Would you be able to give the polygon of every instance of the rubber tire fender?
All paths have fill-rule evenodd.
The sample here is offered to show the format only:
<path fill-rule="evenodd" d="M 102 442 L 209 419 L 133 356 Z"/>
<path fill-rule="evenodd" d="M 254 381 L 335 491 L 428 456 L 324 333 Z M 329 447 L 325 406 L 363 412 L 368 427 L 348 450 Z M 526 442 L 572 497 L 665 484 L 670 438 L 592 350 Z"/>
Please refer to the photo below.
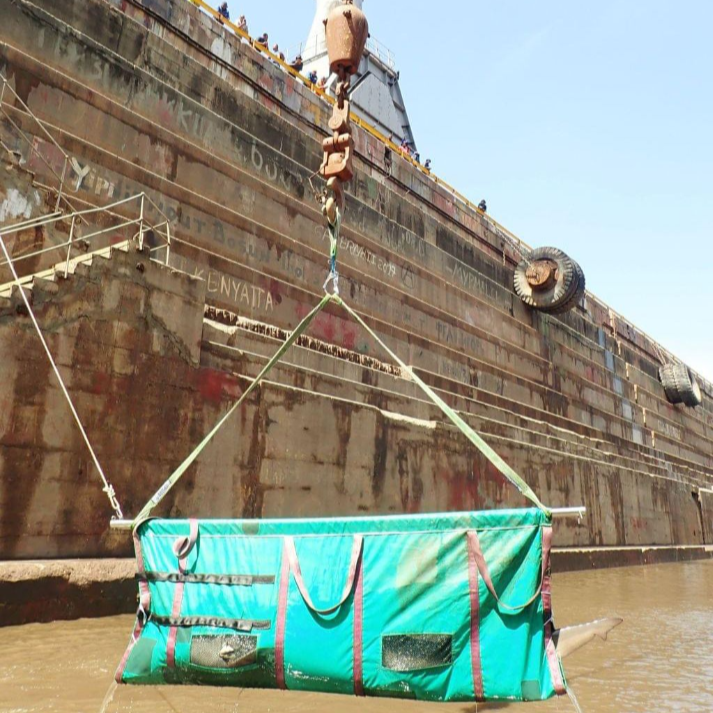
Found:
<path fill-rule="evenodd" d="M 514 290 L 523 302 L 534 309 L 541 311 L 550 312 L 566 303 L 577 289 L 577 275 L 574 261 L 561 250 L 551 247 L 542 247 L 534 250 L 516 266 L 513 281 Z M 558 270 L 558 278 L 553 287 L 544 291 L 533 290 L 527 280 L 526 273 L 529 266 L 532 262 L 545 259 L 556 262 Z"/>
<path fill-rule="evenodd" d="M 573 283 L 573 287 L 571 295 L 561 305 L 546 311 L 552 314 L 563 314 L 575 308 L 580 302 L 585 293 L 586 287 L 586 281 L 584 273 L 580 265 L 576 261 L 572 261 L 575 269 L 576 279 Z"/>
<path fill-rule="evenodd" d="M 659 369 L 659 376 L 667 398 L 672 404 L 682 403 L 688 407 L 693 408 L 699 406 L 702 402 L 702 396 L 699 384 L 689 369 L 684 364 L 667 364 Z"/>

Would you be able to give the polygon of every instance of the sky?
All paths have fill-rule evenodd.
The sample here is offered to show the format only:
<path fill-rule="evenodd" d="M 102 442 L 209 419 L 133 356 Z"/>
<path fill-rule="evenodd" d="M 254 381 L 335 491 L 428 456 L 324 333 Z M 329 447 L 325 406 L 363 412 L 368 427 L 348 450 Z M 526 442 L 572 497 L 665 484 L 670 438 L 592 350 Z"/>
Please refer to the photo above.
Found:
<path fill-rule="evenodd" d="M 567 0 L 440 0 L 364 0 L 372 36 L 394 52 L 409 117 L 422 158 L 432 158 L 434 172 L 475 202 L 486 198 L 491 215 L 533 247 L 549 245 L 563 249 L 583 266 L 588 289 L 712 382 L 713 378 L 713 0 L 604 0 L 594 4 Z M 232 18 L 245 13 L 253 37 L 268 30 L 271 42 L 294 49 L 308 36 L 316 3 L 309 0 L 228 0 Z"/>

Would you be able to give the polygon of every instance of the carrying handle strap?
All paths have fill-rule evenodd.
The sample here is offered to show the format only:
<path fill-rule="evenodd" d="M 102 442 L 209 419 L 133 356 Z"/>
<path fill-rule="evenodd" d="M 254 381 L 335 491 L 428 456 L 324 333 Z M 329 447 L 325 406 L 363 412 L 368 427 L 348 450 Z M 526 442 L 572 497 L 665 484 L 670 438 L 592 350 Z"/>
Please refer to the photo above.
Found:
<path fill-rule="evenodd" d="M 327 615 L 333 613 L 343 605 L 349 597 L 354 587 L 357 572 L 360 565 L 364 539 L 362 535 L 355 535 L 353 543 L 351 556 L 347 579 L 341 598 L 335 605 L 322 609 L 317 608 L 311 598 L 304 581 L 301 571 L 293 537 L 286 537 L 284 543 L 285 555 L 288 559 L 289 566 L 301 595 L 309 609 L 318 615 Z"/>
<path fill-rule="evenodd" d="M 189 519 L 189 535 L 180 537 L 174 542 L 173 551 L 179 561 L 179 571 L 185 574 L 187 567 L 187 559 L 197 542 L 199 529 L 198 526 L 198 520 L 194 519 Z"/>
<path fill-rule="evenodd" d="M 473 530 L 467 532 L 469 552 L 475 561 L 479 572 L 489 591 L 496 601 L 500 609 L 515 613 L 522 611 L 536 601 L 542 590 L 543 582 L 543 577 L 540 578 L 540 582 L 535 592 L 531 598 L 523 604 L 515 606 L 505 604 L 497 593 L 494 586 L 490 572 L 484 557 L 477 533 Z"/>
<path fill-rule="evenodd" d="M 332 298 L 345 309 L 365 330 L 378 345 L 399 365 L 405 374 L 409 377 L 461 432 L 490 462 L 513 485 L 540 510 L 549 515 L 550 511 L 540 500 L 528 484 L 516 473 L 512 467 L 508 464 L 470 426 L 467 422 L 425 383 L 420 378 L 415 371 L 399 358 L 377 335 L 356 312 L 337 295 Z"/>

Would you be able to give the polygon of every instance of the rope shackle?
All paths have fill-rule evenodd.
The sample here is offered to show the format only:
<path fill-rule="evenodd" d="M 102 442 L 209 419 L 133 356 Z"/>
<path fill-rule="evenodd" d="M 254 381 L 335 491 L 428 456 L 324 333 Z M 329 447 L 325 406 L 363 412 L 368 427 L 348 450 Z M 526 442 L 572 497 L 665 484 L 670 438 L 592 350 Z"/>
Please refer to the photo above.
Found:
<path fill-rule="evenodd" d="M 353 165 L 354 143 L 351 131 L 350 116 L 350 102 L 348 98 L 349 80 L 347 76 L 337 85 L 337 101 L 333 108 L 333 113 L 329 121 L 329 127 L 334 134 L 323 141 L 324 156 L 319 171 L 320 175 L 326 180 L 337 178 L 343 182 L 347 182 L 353 178 L 354 172 Z"/>

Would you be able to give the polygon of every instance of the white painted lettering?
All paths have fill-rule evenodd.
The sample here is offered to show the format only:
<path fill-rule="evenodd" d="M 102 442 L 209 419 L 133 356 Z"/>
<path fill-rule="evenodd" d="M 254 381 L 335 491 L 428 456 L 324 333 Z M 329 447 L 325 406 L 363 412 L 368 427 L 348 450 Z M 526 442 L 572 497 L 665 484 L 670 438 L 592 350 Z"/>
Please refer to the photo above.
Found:
<path fill-rule="evenodd" d="M 190 131 L 188 121 L 193 112 L 189 110 L 183 108 L 182 102 L 177 108 L 178 121 L 180 126 L 187 131 Z"/>
<path fill-rule="evenodd" d="M 71 160 L 71 165 L 77 176 L 77 184 L 74 190 L 75 192 L 79 191 L 85 179 L 89 173 L 92 168 L 88 165 L 83 168 L 79 163 L 76 158 L 72 157 Z"/>
<path fill-rule="evenodd" d="M 261 171 L 264 164 L 264 160 L 262 156 L 255 143 L 253 142 L 251 152 L 251 159 L 254 166 L 258 171 Z"/>

